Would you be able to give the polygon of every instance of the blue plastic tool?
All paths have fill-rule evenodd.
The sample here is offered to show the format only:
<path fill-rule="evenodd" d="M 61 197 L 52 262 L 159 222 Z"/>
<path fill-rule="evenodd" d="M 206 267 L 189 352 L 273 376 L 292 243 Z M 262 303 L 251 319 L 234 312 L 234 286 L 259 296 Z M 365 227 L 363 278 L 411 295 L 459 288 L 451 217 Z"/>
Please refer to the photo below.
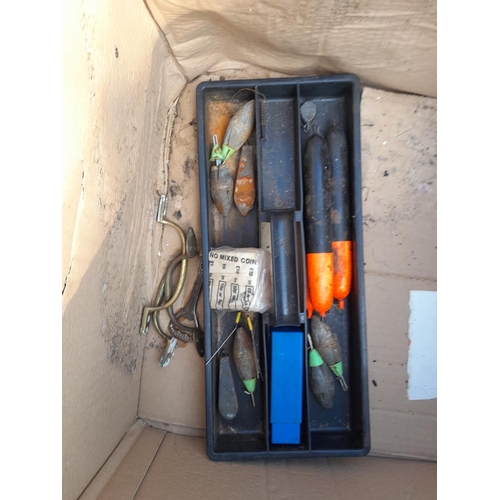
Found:
<path fill-rule="evenodd" d="M 303 376 L 304 362 L 304 333 L 298 328 L 277 328 L 271 331 L 271 386 L 270 391 L 271 403 L 270 407 L 271 439 L 271 444 L 300 444 L 300 426 L 302 419 Z"/>

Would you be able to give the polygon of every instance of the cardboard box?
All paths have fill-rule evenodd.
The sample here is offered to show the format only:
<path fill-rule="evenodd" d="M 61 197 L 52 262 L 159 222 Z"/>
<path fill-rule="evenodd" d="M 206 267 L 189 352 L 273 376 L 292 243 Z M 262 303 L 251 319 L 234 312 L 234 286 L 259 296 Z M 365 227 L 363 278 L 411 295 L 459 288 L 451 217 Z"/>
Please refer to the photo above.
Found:
<path fill-rule="evenodd" d="M 431 2 L 352 2 L 333 6 L 317 2 L 283 8 L 277 3 L 205 2 L 202 10 L 189 1 L 182 7 L 163 1 L 140 2 L 108 0 L 64 3 L 64 96 L 63 243 L 62 281 L 63 295 L 63 499 L 76 500 L 85 490 L 87 498 L 127 498 L 138 487 L 136 498 L 154 498 L 169 488 L 176 497 L 187 498 L 212 486 L 222 498 L 230 498 L 237 482 L 242 497 L 253 489 L 263 496 L 290 498 L 355 495 L 364 498 L 427 498 L 435 497 L 436 399 L 409 401 L 407 395 L 409 291 L 436 289 L 436 177 L 435 4 Z M 195 111 L 195 87 L 202 80 L 224 78 L 262 78 L 353 71 L 364 81 L 361 107 L 367 311 L 372 453 L 365 459 L 215 464 L 204 455 L 204 368 L 192 345 L 178 350 L 166 370 L 157 366 L 164 343 L 152 330 L 145 338 L 138 334 L 142 307 L 149 303 L 166 264 L 181 248 L 175 234 L 155 222 L 159 192 L 169 194 L 168 215 L 186 229 L 191 224 L 200 238 Z M 197 266 L 190 266 L 187 283 L 193 282 Z M 411 458 L 418 460 L 382 459 L 376 456 Z M 388 89 L 423 95 L 399 94 Z"/>

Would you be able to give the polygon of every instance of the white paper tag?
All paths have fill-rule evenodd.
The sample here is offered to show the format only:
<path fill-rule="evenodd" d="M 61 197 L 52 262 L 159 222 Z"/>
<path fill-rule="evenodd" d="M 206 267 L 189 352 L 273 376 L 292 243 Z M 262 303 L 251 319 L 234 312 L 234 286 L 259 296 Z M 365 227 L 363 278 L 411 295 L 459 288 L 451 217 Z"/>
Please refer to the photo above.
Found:
<path fill-rule="evenodd" d="M 407 392 L 409 400 L 417 400 L 432 399 L 437 397 L 437 293 L 433 291 L 410 291 L 409 308 L 410 306 L 409 331 L 408 335 L 410 341 L 408 357 L 408 387 Z"/>
<path fill-rule="evenodd" d="M 242 249 L 237 251 L 226 252 L 218 250 L 209 252 L 209 273 L 210 307 L 213 309 L 223 310 L 248 311 L 252 304 L 255 295 L 259 277 L 258 260 L 255 251 Z"/>

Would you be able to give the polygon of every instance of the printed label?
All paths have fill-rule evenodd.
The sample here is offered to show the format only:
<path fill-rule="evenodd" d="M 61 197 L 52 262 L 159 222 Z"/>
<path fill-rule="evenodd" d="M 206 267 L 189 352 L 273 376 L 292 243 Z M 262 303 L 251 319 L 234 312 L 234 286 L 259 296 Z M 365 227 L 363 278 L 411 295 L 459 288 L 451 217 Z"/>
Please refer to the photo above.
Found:
<path fill-rule="evenodd" d="M 237 252 L 226 252 L 218 250 L 214 250 L 209 253 L 209 283 L 210 289 L 209 293 L 211 308 L 221 310 L 243 310 L 248 311 L 252 306 L 258 283 L 257 283 L 259 272 L 259 261 L 254 250 L 245 251 L 244 249 Z M 215 283 L 217 290 L 215 294 L 211 291 Z M 227 294 L 225 288 L 228 287 Z"/>

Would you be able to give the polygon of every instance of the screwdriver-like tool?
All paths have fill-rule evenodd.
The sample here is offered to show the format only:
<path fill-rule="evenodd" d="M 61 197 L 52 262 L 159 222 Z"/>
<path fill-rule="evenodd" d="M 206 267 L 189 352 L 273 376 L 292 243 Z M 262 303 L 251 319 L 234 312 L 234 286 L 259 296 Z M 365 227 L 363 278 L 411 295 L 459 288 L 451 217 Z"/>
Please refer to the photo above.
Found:
<path fill-rule="evenodd" d="M 308 340 L 310 349 L 308 357 L 309 373 L 309 379 L 312 392 L 317 400 L 325 409 L 329 409 L 333 406 L 335 391 L 335 384 L 333 375 L 329 368 L 327 367 L 318 351 L 314 347 L 311 335 L 308 335 Z"/>
<path fill-rule="evenodd" d="M 344 391 L 349 390 L 343 375 L 343 369 L 342 356 L 340 344 L 336 335 L 330 327 L 316 315 L 313 315 L 311 322 L 311 335 L 315 346 L 321 357 L 338 379 Z"/>
<path fill-rule="evenodd" d="M 252 342 L 244 327 L 238 327 L 236 331 L 233 346 L 233 359 L 240 378 L 251 397 L 253 406 L 255 407 L 254 393 L 256 386 L 257 371 L 256 370 L 256 362 L 252 345 Z"/>

